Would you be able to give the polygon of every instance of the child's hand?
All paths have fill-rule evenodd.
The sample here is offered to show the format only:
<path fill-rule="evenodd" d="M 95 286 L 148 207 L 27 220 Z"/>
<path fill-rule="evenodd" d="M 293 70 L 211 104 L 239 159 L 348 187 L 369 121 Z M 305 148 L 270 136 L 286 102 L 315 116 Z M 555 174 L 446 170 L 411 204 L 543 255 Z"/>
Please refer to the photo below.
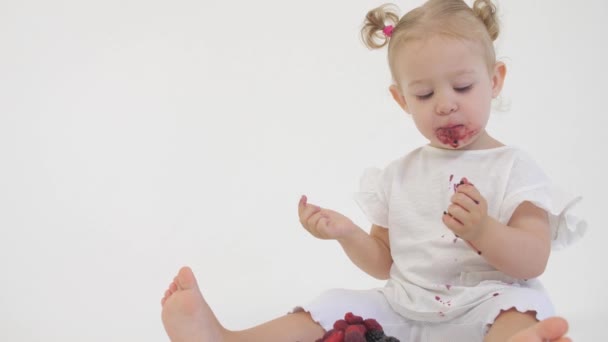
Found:
<path fill-rule="evenodd" d="M 451 198 L 451 203 L 447 210 L 442 217 L 443 223 L 459 237 L 468 241 L 477 239 L 488 218 L 487 211 L 487 202 L 472 183 L 468 182 L 467 178 L 463 178 L 460 185 L 457 186 L 454 194 Z"/>
<path fill-rule="evenodd" d="M 339 239 L 347 236 L 356 231 L 357 227 L 352 221 L 340 213 L 311 204 L 307 203 L 307 199 L 306 196 L 302 196 L 299 202 L 298 207 L 299 218 L 303 227 L 314 236 L 320 239 Z"/>

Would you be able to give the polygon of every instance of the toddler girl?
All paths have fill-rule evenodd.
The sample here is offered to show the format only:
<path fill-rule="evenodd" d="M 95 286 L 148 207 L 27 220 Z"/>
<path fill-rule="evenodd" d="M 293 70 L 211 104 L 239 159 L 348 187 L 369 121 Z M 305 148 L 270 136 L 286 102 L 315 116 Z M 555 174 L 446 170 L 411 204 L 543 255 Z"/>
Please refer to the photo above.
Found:
<path fill-rule="evenodd" d="M 311 204 L 303 195 L 298 206 L 300 222 L 316 238 L 337 240 L 353 263 L 373 277 L 387 280 L 386 287 L 361 291 L 331 290 L 279 319 L 242 331 L 228 331 L 219 323 L 204 300 L 189 268 L 182 269 L 162 299 L 164 325 L 172 341 L 315 341 L 347 312 L 376 319 L 388 335 L 407 341 L 565 341 L 566 321 L 554 316 L 552 304 L 537 278 L 544 271 L 552 246 L 568 245 L 585 231 L 585 223 L 571 214 L 570 209 L 579 199 L 560 193 L 530 157 L 520 149 L 502 144 L 486 131 L 492 100 L 500 94 L 506 74 L 506 64 L 496 61 L 493 43 L 499 32 L 495 7 L 491 0 L 476 0 L 471 8 L 463 0 L 430 0 L 399 18 L 387 4 L 369 12 L 361 34 L 369 48 L 388 47 L 388 60 L 393 80 L 390 91 L 397 104 L 411 116 L 417 128 L 429 143 L 388 164 L 384 169 L 370 169 L 365 172 L 355 199 L 372 223 L 369 234 L 340 213 Z"/>

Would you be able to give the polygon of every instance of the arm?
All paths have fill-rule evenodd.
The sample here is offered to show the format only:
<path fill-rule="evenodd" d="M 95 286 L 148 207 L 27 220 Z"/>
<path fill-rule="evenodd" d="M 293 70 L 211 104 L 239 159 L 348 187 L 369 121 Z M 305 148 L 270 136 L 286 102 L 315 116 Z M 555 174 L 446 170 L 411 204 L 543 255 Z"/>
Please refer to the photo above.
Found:
<path fill-rule="evenodd" d="M 393 261 L 390 250 L 390 246 L 388 238 L 388 229 L 377 225 L 373 225 L 369 234 L 359 228 L 352 234 L 337 240 L 347 255 L 354 264 L 362 270 L 373 277 L 379 279 L 384 280 L 389 278 L 390 269 L 392 265 Z"/>
<path fill-rule="evenodd" d="M 340 243 L 347 255 L 354 264 L 365 272 L 374 277 L 380 279 L 388 279 L 390 269 L 392 262 L 388 240 L 388 229 L 378 226 L 373 226 L 369 234 L 355 224 L 349 219 L 340 213 L 308 203 L 305 195 L 301 197 L 298 207 L 299 217 L 302 225 L 309 233 L 318 238 L 323 239 L 332 239 L 336 240 Z"/>
<path fill-rule="evenodd" d="M 551 249 L 550 230 L 547 213 L 529 202 L 524 202 L 517 207 L 507 225 L 502 224 L 487 215 L 487 202 L 474 186 L 465 180 L 464 184 L 459 186 L 452 198 L 452 203 L 443 217 L 444 223 L 457 235 L 471 244 L 492 265 L 497 269 L 514 278 L 525 279 L 537 277 L 544 272 Z"/>
<path fill-rule="evenodd" d="M 519 279 L 528 279 L 540 276 L 545 270 L 551 250 L 550 231 L 547 213 L 529 202 L 524 202 L 517 208 L 506 226 L 492 218 L 488 218 L 487 222 L 477 237 L 469 241 L 477 249 L 481 252 L 483 257 L 493 266 L 506 274 Z"/>

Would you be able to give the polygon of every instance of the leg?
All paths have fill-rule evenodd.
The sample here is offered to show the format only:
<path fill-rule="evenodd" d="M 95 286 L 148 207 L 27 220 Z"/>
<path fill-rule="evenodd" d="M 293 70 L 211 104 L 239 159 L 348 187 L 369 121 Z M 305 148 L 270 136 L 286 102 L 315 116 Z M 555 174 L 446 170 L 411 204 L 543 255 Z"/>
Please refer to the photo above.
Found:
<path fill-rule="evenodd" d="M 308 313 L 299 313 L 289 314 L 253 328 L 241 331 L 229 331 L 221 325 L 204 299 L 201 293 L 195 278 L 190 268 L 185 267 L 180 270 L 161 301 L 162 307 L 162 320 L 166 331 L 172 342 L 220 342 L 263 341 L 271 342 L 298 341 L 305 342 L 314 341 L 322 336 L 324 332 L 323 328 L 314 322 Z"/>
<path fill-rule="evenodd" d="M 564 342 L 571 340 L 563 337 L 567 330 L 567 324 L 564 319 L 556 318 L 551 318 L 538 323 L 533 312 L 520 313 L 514 309 L 501 312 L 501 313 L 490 328 L 484 342 L 542 342 L 547 341 Z"/>
<path fill-rule="evenodd" d="M 226 341 L 243 342 L 258 341 L 273 342 L 271 341 L 282 342 L 288 341 L 301 342 L 313 342 L 320 338 L 324 335 L 325 331 L 321 326 L 314 322 L 309 314 L 305 312 L 299 312 L 297 313 L 289 314 L 246 330 L 240 331 L 230 332 Z"/>

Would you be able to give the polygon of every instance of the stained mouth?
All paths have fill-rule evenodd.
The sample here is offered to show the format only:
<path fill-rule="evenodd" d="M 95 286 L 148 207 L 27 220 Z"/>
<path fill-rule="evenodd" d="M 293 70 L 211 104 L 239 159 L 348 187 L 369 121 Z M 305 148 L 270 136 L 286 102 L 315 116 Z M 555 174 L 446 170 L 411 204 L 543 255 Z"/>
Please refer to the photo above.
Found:
<path fill-rule="evenodd" d="M 460 125 L 447 126 L 436 129 L 436 135 L 439 140 L 444 144 L 449 145 L 455 148 L 459 146 L 461 140 L 465 139 L 469 136 L 468 131 L 465 125 L 459 124 Z"/>

